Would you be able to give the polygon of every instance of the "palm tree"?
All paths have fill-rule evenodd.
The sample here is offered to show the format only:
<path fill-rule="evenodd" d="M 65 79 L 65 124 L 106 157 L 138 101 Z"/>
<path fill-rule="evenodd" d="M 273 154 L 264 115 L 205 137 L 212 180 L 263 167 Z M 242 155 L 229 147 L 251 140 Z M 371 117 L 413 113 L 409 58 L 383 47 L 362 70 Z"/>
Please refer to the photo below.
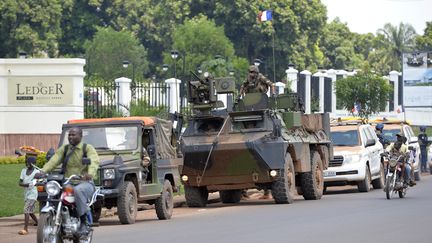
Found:
<path fill-rule="evenodd" d="M 415 39 L 416 35 L 417 35 L 413 26 L 409 24 L 405 24 L 401 22 L 399 25 L 399 27 L 391 25 L 390 23 L 385 24 L 383 28 L 378 30 L 378 32 L 383 34 L 387 40 L 391 43 L 392 47 L 392 52 L 396 57 L 401 58 L 402 53 L 410 51 L 414 48 L 415 44 Z"/>

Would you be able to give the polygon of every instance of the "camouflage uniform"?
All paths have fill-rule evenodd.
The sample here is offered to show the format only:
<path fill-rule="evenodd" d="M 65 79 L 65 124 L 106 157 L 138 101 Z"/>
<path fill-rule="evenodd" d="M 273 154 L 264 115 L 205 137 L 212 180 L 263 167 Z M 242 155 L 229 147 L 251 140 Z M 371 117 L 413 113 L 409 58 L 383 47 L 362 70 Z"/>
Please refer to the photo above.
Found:
<path fill-rule="evenodd" d="M 263 93 L 267 93 L 267 92 L 269 88 L 270 87 L 274 86 L 273 82 L 272 82 L 259 72 L 259 68 L 254 65 L 253 65 L 249 67 L 249 72 L 255 72 L 257 75 L 252 80 L 249 75 L 247 79 L 247 80 L 243 83 L 240 89 L 240 94 L 247 93 L 255 93 L 259 92 Z"/>

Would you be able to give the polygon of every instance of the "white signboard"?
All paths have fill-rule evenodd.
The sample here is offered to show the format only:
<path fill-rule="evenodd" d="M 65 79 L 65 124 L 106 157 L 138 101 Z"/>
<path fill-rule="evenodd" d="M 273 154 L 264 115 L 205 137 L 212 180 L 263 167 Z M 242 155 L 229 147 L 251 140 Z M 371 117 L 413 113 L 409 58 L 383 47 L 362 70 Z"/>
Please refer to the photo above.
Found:
<path fill-rule="evenodd" d="M 404 102 L 403 100 L 404 107 L 432 107 L 432 52 L 418 52 L 414 53 L 403 53 L 403 84 Z"/>
<path fill-rule="evenodd" d="M 8 103 L 11 105 L 67 105 L 73 103 L 73 97 L 72 78 L 58 77 L 14 77 L 8 79 Z"/>

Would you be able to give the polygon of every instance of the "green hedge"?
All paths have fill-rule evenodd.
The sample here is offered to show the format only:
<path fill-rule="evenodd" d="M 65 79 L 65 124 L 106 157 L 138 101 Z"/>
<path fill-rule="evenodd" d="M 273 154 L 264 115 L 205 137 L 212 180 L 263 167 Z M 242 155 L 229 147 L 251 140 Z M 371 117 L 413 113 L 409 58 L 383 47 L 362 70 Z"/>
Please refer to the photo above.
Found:
<path fill-rule="evenodd" d="M 12 156 L 6 156 L 4 157 L 0 157 L 0 165 L 5 164 L 24 164 L 25 162 L 25 156 L 14 157 Z M 37 155 L 37 159 L 36 166 L 41 167 L 47 162 L 46 159 L 46 154 L 47 153 L 43 152 Z"/>

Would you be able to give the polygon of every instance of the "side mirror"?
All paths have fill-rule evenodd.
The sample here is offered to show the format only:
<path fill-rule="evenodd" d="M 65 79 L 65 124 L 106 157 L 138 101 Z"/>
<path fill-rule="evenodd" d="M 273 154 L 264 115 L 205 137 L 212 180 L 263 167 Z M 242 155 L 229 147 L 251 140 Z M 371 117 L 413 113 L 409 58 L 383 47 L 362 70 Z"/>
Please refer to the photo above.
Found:
<path fill-rule="evenodd" d="M 366 142 L 366 147 L 372 146 L 376 144 L 376 141 L 373 139 L 368 139 Z"/>
<path fill-rule="evenodd" d="M 55 153 L 53 148 L 50 148 L 46 154 L 46 159 L 48 162 Z"/>

